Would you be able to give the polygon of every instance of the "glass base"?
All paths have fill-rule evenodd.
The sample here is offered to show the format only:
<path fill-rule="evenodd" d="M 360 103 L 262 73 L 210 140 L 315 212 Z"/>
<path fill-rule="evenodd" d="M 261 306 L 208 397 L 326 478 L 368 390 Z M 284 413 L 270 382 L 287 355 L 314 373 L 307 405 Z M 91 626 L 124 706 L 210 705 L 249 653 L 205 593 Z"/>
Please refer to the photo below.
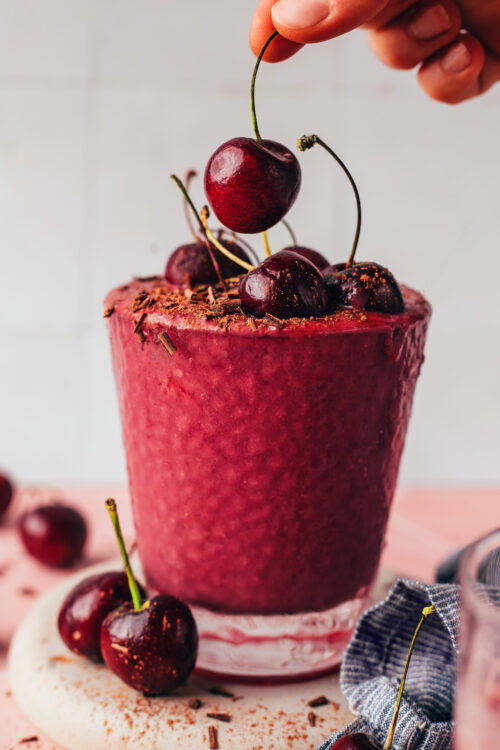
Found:
<path fill-rule="evenodd" d="M 340 665 L 343 654 L 353 632 L 357 619 L 370 603 L 371 586 L 359 592 L 356 598 L 328 610 L 290 615 L 248 615 L 222 614 L 195 606 L 191 607 L 198 626 L 200 641 L 197 669 L 200 673 L 222 676 L 226 679 L 267 683 L 284 682 L 310 678 L 331 671 Z"/>

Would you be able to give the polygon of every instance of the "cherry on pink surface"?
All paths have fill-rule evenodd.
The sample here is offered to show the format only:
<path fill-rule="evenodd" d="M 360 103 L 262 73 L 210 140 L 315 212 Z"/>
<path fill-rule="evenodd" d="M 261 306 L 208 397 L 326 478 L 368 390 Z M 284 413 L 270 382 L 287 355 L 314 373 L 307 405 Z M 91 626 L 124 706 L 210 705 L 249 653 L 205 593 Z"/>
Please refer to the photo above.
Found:
<path fill-rule="evenodd" d="M 179 600 L 169 595 L 158 595 L 137 612 L 132 603 L 124 604 L 109 614 L 102 623 L 100 640 L 102 655 L 107 666 L 125 683 L 148 696 L 163 695 L 184 684 L 193 670 L 196 662 L 198 646 L 198 635 L 195 622 L 188 606 Z"/>
<path fill-rule="evenodd" d="M 100 646 L 100 631 L 102 622 L 109 613 L 123 604 L 132 601 L 127 576 L 123 571 L 111 571 L 87 577 L 70 591 L 61 606 L 58 617 L 58 627 L 61 637 L 67 646 L 74 652 L 95 661 L 102 661 L 102 656 Z M 140 586 L 141 596 L 145 599 L 147 594 Z"/>
<path fill-rule="evenodd" d="M 21 539 L 28 553 L 47 566 L 64 567 L 72 565 L 81 555 L 87 536 L 87 528 L 83 516 L 74 508 L 60 504 L 53 504 L 38 507 L 23 514 L 19 522 L 19 531 Z"/>
<path fill-rule="evenodd" d="M 284 250 L 272 255 L 242 278 L 239 288 L 240 299 L 245 310 L 259 317 L 268 314 L 281 318 L 321 316 L 327 312 L 330 304 L 328 291 L 320 271 L 312 262 L 292 251 Z"/>
<path fill-rule="evenodd" d="M 301 180 L 300 166 L 294 154 L 282 144 L 269 140 L 258 141 L 247 137 L 238 137 L 230 140 L 220 146 L 209 159 L 204 177 L 205 191 L 210 205 L 220 222 L 234 232 L 255 233 L 266 230 L 281 220 L 291 207 L 297 197 Z"/>
<path fill-rule="evenodd" d="M 4 474 L 0 473 L 0 519 L 6 511 L 12 499 L 13 493 L 13 486 L 11 480 Z"/>

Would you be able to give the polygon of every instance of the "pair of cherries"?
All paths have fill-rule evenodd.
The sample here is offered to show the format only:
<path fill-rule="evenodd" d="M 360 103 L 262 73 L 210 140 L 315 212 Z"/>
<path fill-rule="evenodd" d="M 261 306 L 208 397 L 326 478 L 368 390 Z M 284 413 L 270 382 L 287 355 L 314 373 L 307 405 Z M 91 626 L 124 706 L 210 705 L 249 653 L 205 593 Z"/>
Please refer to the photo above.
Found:
<path fill-rule="evenodd" d="M 196 625 L 190 610 L 183 602 L 170 595 L 159 595 L 149 600 L 144 590 L 136 581 L 132 572 L 119 525 L 115 501 L 111 499 L 105 504 L 112 520 L 126 572 L 107 572 L 86 578 L 68 594 L 61 607 L 58 617 L 58 628 L 63 641 L 73 652 L 96 662 L 103 661 L 125 683 L 149 696 L 166 694 L 184 683 L 194 669 L 198 645 L 198 635 Z"/>

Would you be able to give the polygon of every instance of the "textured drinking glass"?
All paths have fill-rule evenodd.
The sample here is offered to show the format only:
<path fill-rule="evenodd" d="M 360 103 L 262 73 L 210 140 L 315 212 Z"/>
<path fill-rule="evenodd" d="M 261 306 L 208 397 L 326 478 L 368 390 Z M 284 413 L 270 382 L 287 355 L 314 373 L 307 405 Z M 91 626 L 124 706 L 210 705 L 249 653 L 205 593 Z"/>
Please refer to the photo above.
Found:
<path fill-rule="evenodd" d="M 459 669 L 455 710 L 456 730 L 456 750 L 497 750 L 500 746 L 500 529 L 480 540 L 467 551 L 461 564 L 460 579 L 462 586 L 462 609 L 461 613 Z"/>

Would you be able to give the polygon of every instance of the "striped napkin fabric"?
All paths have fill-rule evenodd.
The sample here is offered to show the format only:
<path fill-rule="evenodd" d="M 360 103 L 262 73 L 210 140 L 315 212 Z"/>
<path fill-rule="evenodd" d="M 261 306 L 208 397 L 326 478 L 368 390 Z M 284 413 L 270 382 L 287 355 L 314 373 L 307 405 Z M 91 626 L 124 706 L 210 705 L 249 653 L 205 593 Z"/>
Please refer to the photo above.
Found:
<path fill-rule="evenodd" d="M 345 734 L 361 731 L 367 733 L 382 747 L 386 738 L 392 718 L 401 677 L 410 644 L 424 607 L 434 604 L 437 612 L 428 616 L 419 634 L 411 660 L 392 746 L 393 750 L 452 750 L 452 715 L 457 649 L 457 635 L 459 616 L 459 587 L 454 584 L 427 584 L 402 578 L 394 584 L 385 600 L 366 611 L 359 620 L 354 634 L 344 656 L 340 679 L 341 689 L 357 719 L 342 731 L 337 732 L 315 750 L 330 750 L 338 739 Z"/>

